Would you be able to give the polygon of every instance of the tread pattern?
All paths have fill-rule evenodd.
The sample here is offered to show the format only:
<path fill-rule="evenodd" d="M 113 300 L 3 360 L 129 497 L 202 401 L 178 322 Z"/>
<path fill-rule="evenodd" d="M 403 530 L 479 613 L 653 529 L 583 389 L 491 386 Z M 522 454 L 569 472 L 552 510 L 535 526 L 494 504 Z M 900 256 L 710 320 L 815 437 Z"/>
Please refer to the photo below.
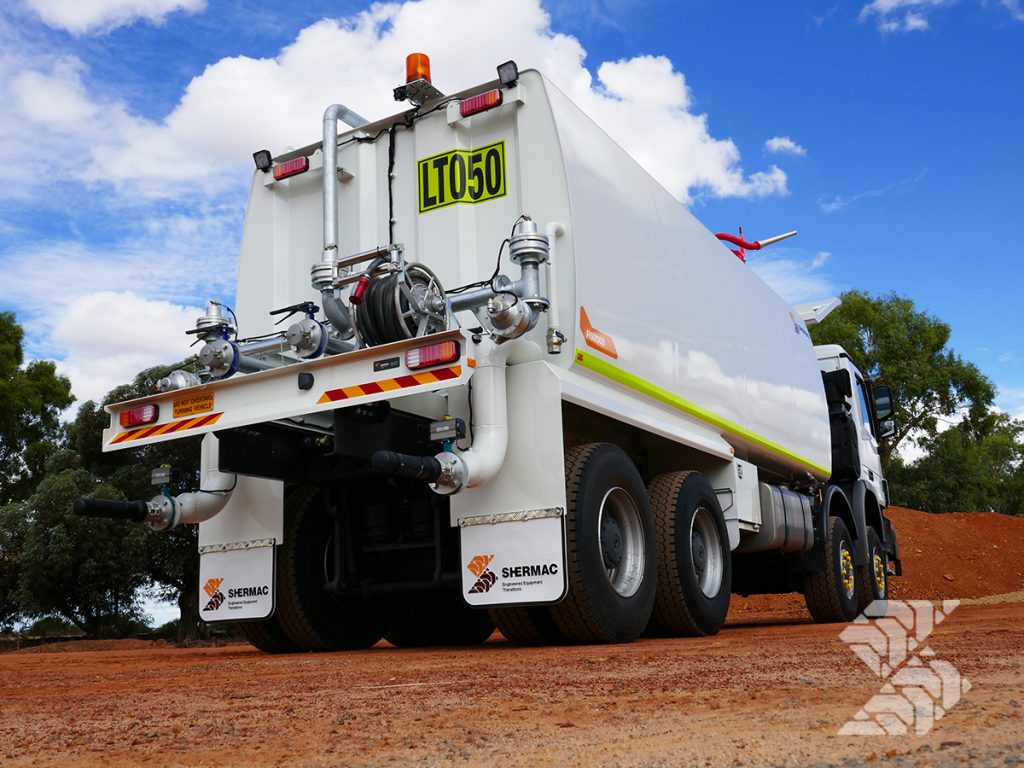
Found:
<path fill-rule="evenodd" d="M 856 591 L 858 604 L 858 611 L 861 612 L 876 599 L 888 599 L 888 574 L 886 574 L 886 588 L 884 597 L 878 598 L 875 591 L 873 565 L 873 549 L 877 548 L 880 554 L 887 559 L 885 552 L 878 535 L 873 527 L 867 528 L 868 560 L 867 564 L 857 569 Z"/>
<path fill-rule="evenodd" d="M 259 650 L 273 654 L 294 652 L 299 649 L 291 640 L 277 622 L 273 616 L 267 619 L 259 621 L 238 622 L 233 625 L 236 631 L 248 642 Z"/>
<path fill-rule="evenodd" d="M 589 602 L 583 578 L 577 543 L 577 521 L 574 512 L 567 515 L 566 526 L 568 591 L 564 601 L 550 607 L 551 617 L 562 634 L 576 643 L 604 642 L 604 633 L 589 607 Z M 591 456 L 600 448 L 611 443 L 592 443 L 573 447 L 565 451 L 564 458 L 568 510 L 576 510 L 576 500 L 581 489 L 583 472 Z"/>
<path fill-rule="evenodd" d="M 519 645 L 535 646 L 559 644 L 564 642 L 564 638 L 551 617 L 548 608 L 541 606 L 525 607 L 491 608 L 489 613 L 494 624 L 509 641 Z"/>
<path fill-rule="evenodd" d="M 814 571 L 804 574 L 804 590 L 805 602 L 812 617 L 817 623 L 844 623 L 849 621 L 840 598 L 836 581 L 838 570 L 833 542 L 836 536 L 836 529 L 839 525 L 846 526 L 838 516 L 830 516 L 825 550 L 826 556 L 826 566 L 824 571 Z"/>
<path fill-rule="evenodd" d="M 680 634 L 687 636 L 703 636 L 707 634 L 698 624 L 690 612 L 679 588 L 680 576 L 678 568 L 676 530 L 676 514 L 679 494 L 686 479 L 696 472 L 690 471 L 677 471 L 658 476 L 650 485 L 648 489 L 656 529 L 658 553 L 658 585 L 652 617 L 655 633 Z"/>

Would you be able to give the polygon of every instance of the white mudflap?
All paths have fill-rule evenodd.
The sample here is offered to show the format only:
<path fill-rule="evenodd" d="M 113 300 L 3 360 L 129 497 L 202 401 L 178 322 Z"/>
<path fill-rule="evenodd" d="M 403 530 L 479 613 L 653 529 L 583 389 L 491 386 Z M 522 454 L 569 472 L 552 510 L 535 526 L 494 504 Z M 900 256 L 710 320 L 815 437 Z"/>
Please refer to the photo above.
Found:
<path fill-rule="evenodd" d="M 468 604 L 475 606 L 546 603 L 556 602 L 564 596 L 567 586 L 565 570 L 564 513 L 560 507 L 464 518 L 459 520 L 461 539 L 463 596 Z"/>
<path fill-rule="evenodd" d="M 207 622 L 248 620 L 268 618 L 274 611 L 275 539 L 263 539 L 231 544 L 200 547 L 200 617 Z"/>

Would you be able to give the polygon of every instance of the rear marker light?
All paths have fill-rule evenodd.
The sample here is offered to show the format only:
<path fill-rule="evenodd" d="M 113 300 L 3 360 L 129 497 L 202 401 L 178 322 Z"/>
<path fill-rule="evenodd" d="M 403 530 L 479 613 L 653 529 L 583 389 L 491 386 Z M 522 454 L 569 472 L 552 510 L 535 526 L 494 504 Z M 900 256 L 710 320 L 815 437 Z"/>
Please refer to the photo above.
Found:
<path fill-rule="evenodd" d="M 300 157 L 285 162 L 274 167 L 273 171 L 275 180 L 279 180 L 305 172 L 309 169 L 309 157 Z"/>
<path fill-rule="evenodd" d="M 460 104 L 460 113 L 463 118 L 501 105 L 503 100 L 502 92 L 497 89 L 463 100 Z"/>
<path fill-rule="evenodd" d="M 460 355 L 459 344 L 454 341 L 446 341 L 408 350 L 405 355 L 406 365 L 409 369 L 414 370 L 446 363 L 450 363 L 459 359 Z"/>
<path fill-rule="evenodd" d="M 157 422 L 159 415 L 159 409 L 157 404 L 150 404 L 126 410 L 120 412 L 119 417 L 120 426 L 124 428 L 132 427 Z"/>

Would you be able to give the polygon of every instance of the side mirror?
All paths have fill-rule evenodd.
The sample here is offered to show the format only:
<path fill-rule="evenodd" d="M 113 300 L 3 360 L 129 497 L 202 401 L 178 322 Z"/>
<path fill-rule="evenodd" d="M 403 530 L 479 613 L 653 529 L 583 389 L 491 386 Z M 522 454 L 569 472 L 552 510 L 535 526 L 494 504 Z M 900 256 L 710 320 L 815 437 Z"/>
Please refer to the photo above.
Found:
<path fill-rule="evenodd" d="M 880 423 L 890 418 L 894 414 L 894 409 L 890 387 L 883 385 L 877 385 L 873 391 L 875 406 L 876 418 Z"/>
<path fill-rule="evenodd" d="M 887 439 L 892 437 L 896 432 L 896 427 L 895 420 L 891 418 L 879 422 L 879 431 L 881 439 Z"/>

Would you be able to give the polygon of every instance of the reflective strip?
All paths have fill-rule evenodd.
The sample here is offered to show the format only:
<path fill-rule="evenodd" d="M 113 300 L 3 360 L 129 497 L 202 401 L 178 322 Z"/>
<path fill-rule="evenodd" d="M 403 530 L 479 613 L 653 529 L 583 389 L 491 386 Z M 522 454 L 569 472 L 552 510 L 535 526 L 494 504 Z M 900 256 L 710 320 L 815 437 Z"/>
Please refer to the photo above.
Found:
<path fill-rule="evenodd" d="M 522 522 L 543 519 L 563 517 L 564 511 L 561 507 L 555 507 L 497 514 L 475 516 L 458 519 L 458 526 L 463 527 L 482 525 L 491 525 L 510 522 Z"/>
<path fill-rule="evenodd" d="M 223 412 L 213 413 L 196 417 L 175 421 L 160 425 L 151 426 L 119 433 L 109 443 L 114 444 L 167 434 L 210 425 L 219 420 Z"/>
<path fill-rule="evenodd" d="M 317 404 L 322 404 L 334 401 L 339 401 L 362 396 L 394 391 L 405 388 L 437 383 L 457 378 L 461 375 L 462 371 L 461 365 L 435 370 L 416 373 L 386 380 L 369 382 L 361 385 L 345 387 L 327 391 L 318 399 Z"/>
<path fill-rule="evenodd" d="M 793 452 L 777 443 L 741 426 L 652 383 L 642 379 L 598 357 L 577 349 L 575 353 L 575 361 L 584 367 L 623 385 L 662 402 L 702 421 L 739 437 L 771 452 L 789 459 L 825 477 L 829 477 L 831 473 L 829 469 Z"/>

